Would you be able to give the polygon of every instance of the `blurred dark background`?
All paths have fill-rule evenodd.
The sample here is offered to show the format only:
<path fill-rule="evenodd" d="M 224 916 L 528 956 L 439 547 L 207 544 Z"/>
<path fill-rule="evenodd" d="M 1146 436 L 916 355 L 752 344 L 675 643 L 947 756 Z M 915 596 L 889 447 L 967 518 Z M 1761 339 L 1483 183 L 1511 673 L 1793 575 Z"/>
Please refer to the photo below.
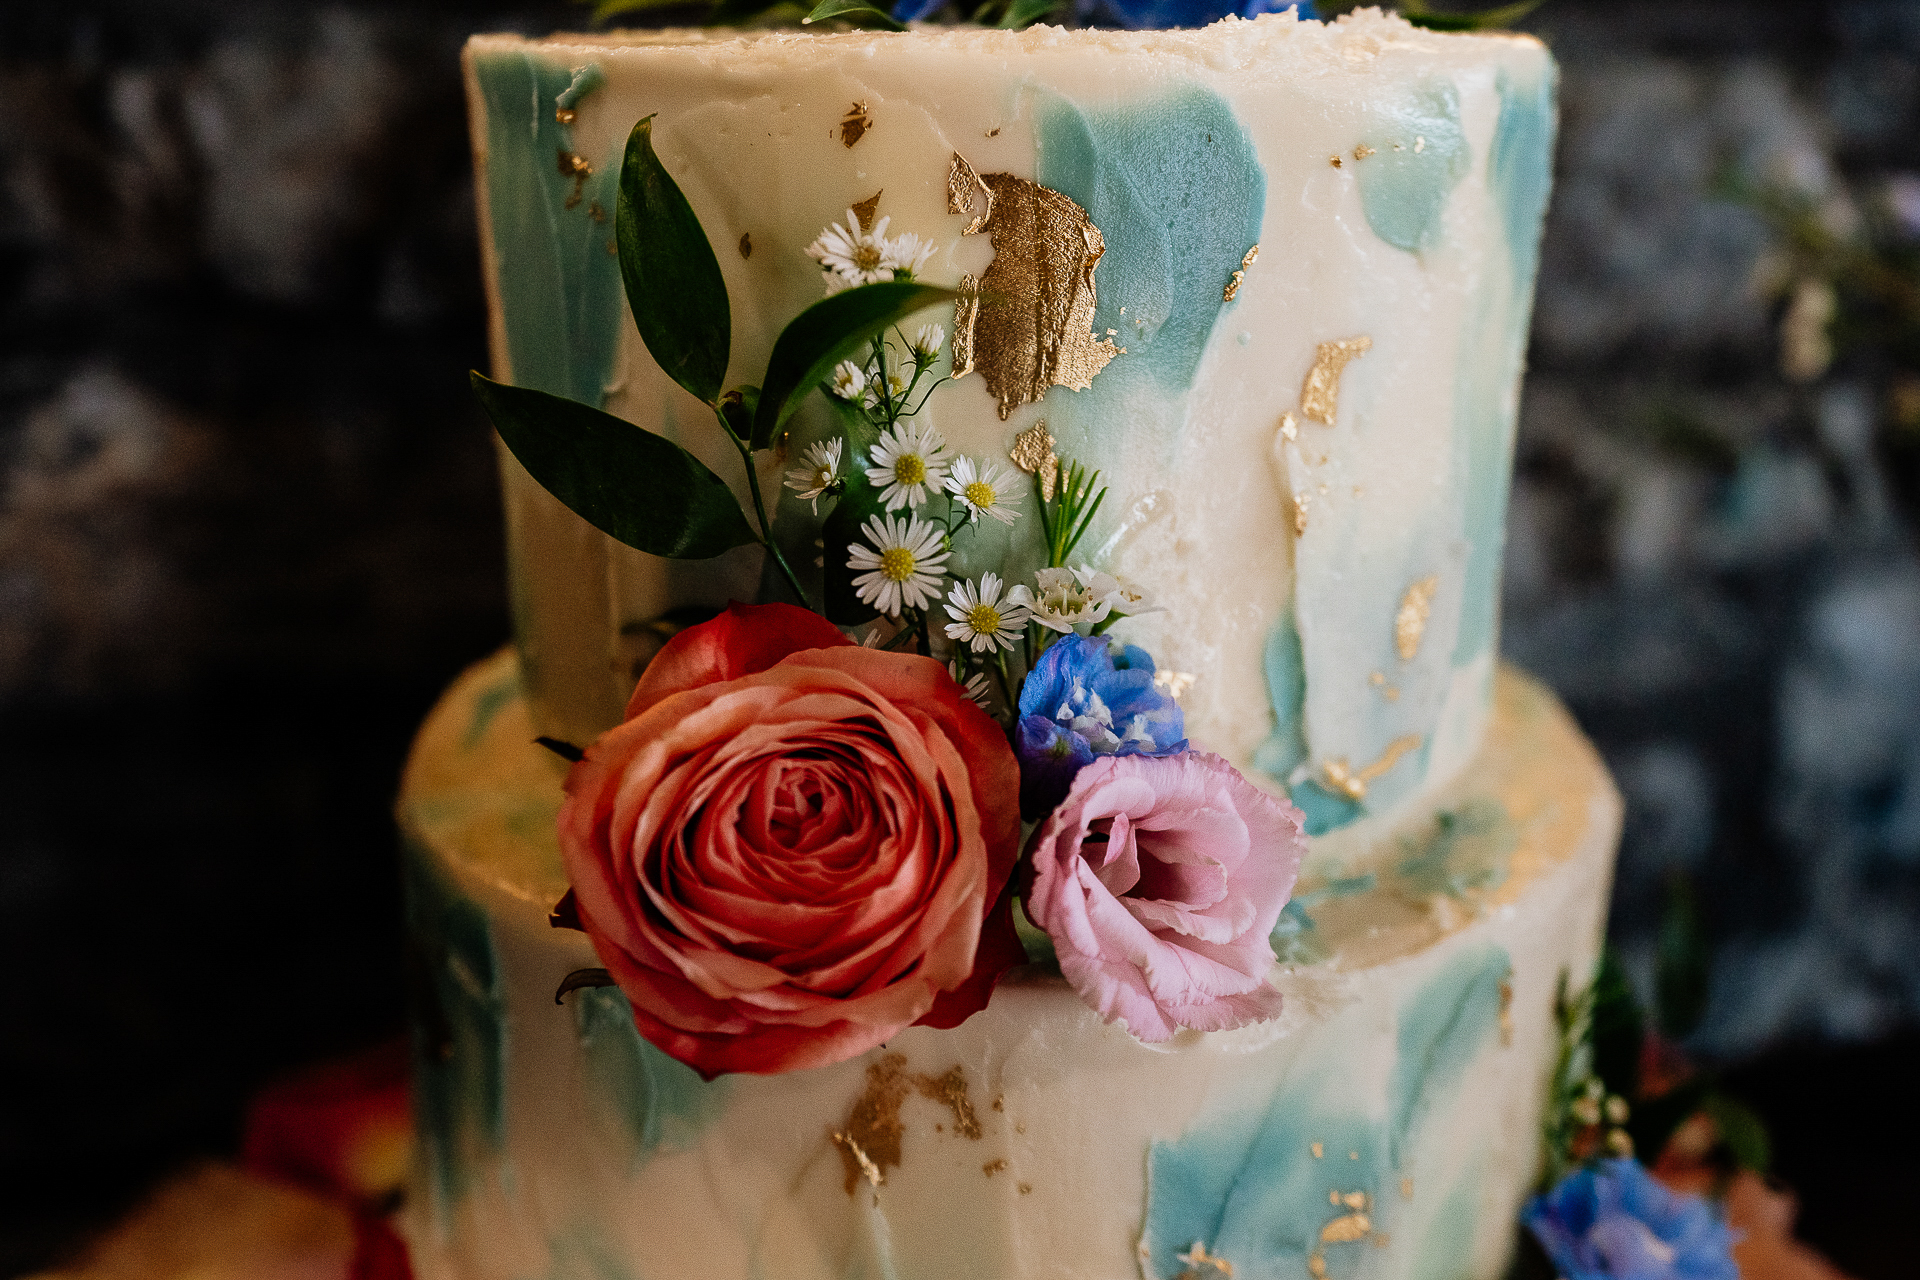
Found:
<path fill-rule="evenodd" d="M 472 30 L 581 26 L 585 10 L 562 4 L 6 0 L 0 7 L 0 1100 L 0 1275 L 45 1265 L 186 1158 L 230 1149 L 247 1094 L 278 1071 L 392 1035 L 403 1017 L 391 796 L 410 732 L 447 680 L 507 638 L 494 460 L 464 372 L 485 362 L 482 306 L 457 48 Z M 1564 67 L 1562 140 L 1524 406 L 1507 564 L 1506 652 L 1556 687 L 1606 753 L 1630 805 L 1612 928 L 1625 967 L 1674 1035 L 1773 1122 L 1777 1170 L 1803 1194 L 1805 1234 L 1862 1280 L 1910 1274 L 1920 1103 L 1920 559 L 1920 2 L 1552 2 L 1524 25 L 1550 40 Z"/>

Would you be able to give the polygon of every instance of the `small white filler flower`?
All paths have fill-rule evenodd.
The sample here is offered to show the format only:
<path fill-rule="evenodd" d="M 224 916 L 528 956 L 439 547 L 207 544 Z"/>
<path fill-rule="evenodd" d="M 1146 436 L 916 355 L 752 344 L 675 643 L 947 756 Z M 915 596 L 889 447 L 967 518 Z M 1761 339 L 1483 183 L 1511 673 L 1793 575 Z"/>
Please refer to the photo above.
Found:
<path fill-rule="evenodd" d="M 1019 641 L 1028 617 L 1028 609 L 1005 599 L 1002 579 L 988 571 L 980 577 L 977 585 L 964 581 L 958 582 L 948 594 L 945 610 L 954 621 L 945 627 L 947 637 L 957 642 L 965 642 L 977 653 L 1013 649 Z"/>
<path fill-rule="evenodd" d="M 937 323 L 927 323 L 917 330 L 910 344 L 912 350 L 916 358 L 924 362 L 931 362 L 946 343 L 946 334 L 943 326 Z"/>
<path fill-rule="evenodd" d="M 867 471 L 868 480 L 880 490 L 884 509 L 891 512 L 904 507 L 916 508 L 927 499 L 930 490 L 940 489 L 949 462 L 945 444 L 937 429 L 908 421 L 899 423 L 882 435 L 870 452 L 871 467 Z"/>
<path fill-rule="evenodd" d="M 800 465 L 789 470 L 785 478 L 785 484 L 802 498 L 810 501 L 813 510 L 817 515 L 817 500 L 837 483 L 843 447 L 843 439 L 836 437 L 828 441 L 810 444 L 802 453 Z"/>
<path fill-rule="evenodd" d="M 850 360 L 843 360 L 835 368 L 829 389 L 838 398 L 852 402 L 859 402 L 868 385 L 865 373 Z"/>
<path fill-rule="evenodd" d="M 1124 580 L 1118 580 L 1111 591 L 1103 597 L 1114 613 L 1129 616 L 1165 611 L 1165 606 L 1157 602 L 1151 593 L 1144 588 Z"/>
<path fill-rule="evenodd" d="M 975 523 L 984 515 L 1011 526 L 1019 514 L 1011 508 L 1018 502 L 1021 488 L 1012 469 L 996 460 L 978 461 L 966 455 L 953 461 L 945 482 L 945 488 L 965 503 L 971 520 Z"/>
<path fill-rule="evenodd" d="M 1032 621 L 1043 627 L 1063 634 L 1071 632 L 1078 626 L 1098 624 L 1108 616 L 1112 608 L 1106 600 L 1091 593 L 1076 577 L 1075 572 L 1065 568 L 1045 568 L 1035 572 L 1036 588 L 1016 585 L 1009 594 L 1008 599 L 1029 609 Z"/>
<path fill-rule="evenodd" d="M 857 597 L 885 615 L 897 617 L 907 608 L 923 608 L 938 598 L 949 553 L 943 546 L 943 532 L 938 526 L 914 517 L 880 516 L 872 517 L 861 530 L 867 544 L 853 543 L 848 548 L 849 568 L 855 572 L 854 584 Z"/>

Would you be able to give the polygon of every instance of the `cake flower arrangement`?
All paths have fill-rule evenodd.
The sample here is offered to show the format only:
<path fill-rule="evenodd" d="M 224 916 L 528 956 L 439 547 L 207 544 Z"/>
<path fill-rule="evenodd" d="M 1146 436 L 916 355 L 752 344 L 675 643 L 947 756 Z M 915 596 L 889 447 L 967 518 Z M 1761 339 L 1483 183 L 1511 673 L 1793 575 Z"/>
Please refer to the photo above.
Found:
<path fill-rule="evenodd" d="M 1180 707 L 1156 682 L 1152 657 L 1108 634 L 1121 619 L 1156 610 L 1151 594 L 1074 558 L 1105 497 L 1098 474 L 1057 456 L 1043 424 L 1020 434 L 1006 459 L 956 456 L 919 412 L 953 375 L 946 327 L 922 314 L 942 305 L 993 308 L 996 299 L 919 280 L 936 246 L 857 206 L 803 250 L 819 265 L 823 295 L 779 334 L 759 384 L 726 388 L 731 308 L 714 252 L 691 207 L 653 150 L 651 117 L 633 128 L 623 160 L 615 229 L 621 272 L 637 330 L 660 368 L 710 409 L 744 467 L 751 516 L 720 476 L 678 445 L 587 405 L 473 376 L 475 391 L 505 442 L 533 477 L 584 519 L 620 541 L 659 556 L 701 560 L 745 544 L 762 546 L 785 600 L 739 604 L 672 637 L 641 673 L 622 723 L 585 748 L 542 740 L 572 761 L 558 837 L 572 886 L 555 919 L 587 931 L 605 968 L 574 973 L 562 987 L 617 983 L 644 1038 L 703 1074 L 774 1073 L 843 1061 L 882 1044 L 908 1026 L 952 1027 L 985 1006 L 998 978 L 1030 957 L 1047 955 L 1090 1007 L 1144 1040 L 1239 1027 L 1278 1014 L 1270 938 L 1307 846 L 1300 812 L 1186 741 Z M 1046 563 L 955 576 L 949 562 L 986 526 L 1038 520 Z M 775 538 L 771 509 L 781 500 L 819 531 L 822 600 L 815 602 Z M 818 395 L 839 431 L 790 454 L 790 420 Z M 786 470 L 781 490 L 764 493 L 755 459 L 770 451 Z"/>

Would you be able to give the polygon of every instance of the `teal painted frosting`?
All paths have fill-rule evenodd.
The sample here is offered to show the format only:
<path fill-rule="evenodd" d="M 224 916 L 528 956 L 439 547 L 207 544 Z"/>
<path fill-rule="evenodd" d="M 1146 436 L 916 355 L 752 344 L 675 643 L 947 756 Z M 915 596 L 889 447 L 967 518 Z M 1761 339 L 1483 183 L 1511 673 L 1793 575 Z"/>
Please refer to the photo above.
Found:
<path fill-rule="evenodd" d="M 485 911 L 430 865 L 429 853 L 409 848 L 405 857 L 410 965 L 414 972 L 414 1094 L 417 1136 L 437 1210 L 442 1214 L 461 1198 L 480 1160 L 499 1154 L 504 1139 L 504 1088 L 506 1045 L 504 1006 L 490 926 Z"/>
<path fill-rule="evenodd" d="M 1106 250 L 1094 270 L 1097 295 L 1094 331 L 1116 330 L 1115 343 L 1126 349 L 1082 392 L 1054 388 L 1047 397 L 1048 421 L 1065 454 L 1102 467 L 1118 459 L 1110 425 L 1117 408 L 1143 397 L 1162 403 L 1189 389 L 1222 310 L 1224 287 L 1248 249 L 1261 239 L 1267 183 L 1251 139 L 1223 97 L 1200 86 L 1189 86 L 1112 111 L 1088 111 L 1055 94 L 1041 93 L 1035 109 L 1036 180 L 1081 204 L 1103 236 Z M 1170 437 L 1157 441 L 1127 440 L 1129 451 L 1156 450 L 1158 462 L 1171 463 L 1178 442 Z"/>
<path fill-rule="evenodd" d="M 664 1054 L 637 1033 L 628 999 L 615 987 L 587 988 L 569 996 L 587 1085 L 588 1106 L 600 1131 L 626 1147 L 630 1172 L 658 1150 L 681 1150 L 722 1112 L 730 1083 L 725 1077 L 707 1084 L 690 1068 Z"/>
<path fill-rule="evenodd" d="M 1270 737 L 1255 750 L 1252 761 L 1257 769 L 1285 785 L 1294 769 L 1309 758 L 1304 724 L 1305 670 L 1300 637 L 1295 623 L 1293 603 L 1289 599 L 1268 638 L 1263 654 L 1263 665 L 1275 727 Z"/>
<path fill-rule="evenodd" d="M 576 103 L 596 86 L 597 66 L 573 71 L 520 52 L 497 52 L 476 57 L 474 71 L 486 109 L 487 171 L 481 198 L 487 202 L 496 277 L 513 383 L 601 406 L 617 355 L 624 296 L 616 257 L 610 252 L 620 153 L 586 157 L 594 172 L 583 180 L 561 174 L 558 158 L 573 154 L 572 130 L 555 119 L 556 106 Z"/>
<path fill-rule="evenodd" d="M 1529 324 L 1542 225 L 1551 181 L 1552 152 L 1556 125 L 1553 70 L 1549 67 L 1536 81 L 1518 85 L 1503 71 L 1497 84 L 1501 107 L 1489 156 L 1489 185 L 1501 212 L 1506 242 L 1507 279 L 1482 297 L 1473 325 L 1461 347 L 1454 405 L 1457 464 L 1463 469 L 1466 509 L 1465 535 L 1469 545 L 1461 619 L 1453 657 L 1456 668 L 1492 651 L 1497 628 L 1499 574 L 1503 550 L 1515 413 L 1507 398 L 1512 379 L 1519 375 Z"/>
<path fill-rule="evenodd" d="M 1437 815 L 1432 828 L 1422 837 L 1402 841 L 1403 860 L 1397 866 L 1398 880 L 1412 894 L 1421 898 L 1441 894 L 1458 898 L 1470 891 L 1490 891 L 1506 881 L 1513 853 L 1519 843 L 1519 830 L 1501 803 L 1483 797 Z"/>
<path fill-rule="evenodd" d="M 1382 101 L 1373 108 L 1382 119 L 1366 140 L 1376 153 L 1355 166 L 1364 212 L 1375 234 L 1388 243 L 1413 253 L 1427 249 L 1438 239 L 1447 197 L 1471 168 L 1471 154 L 1460 120 L 1458 92 L 1450 81 L 1441 81 L 1416 89 L 1399 101 Z"/>
<path fill-rule="evenodd" d="M 1155 1143 L 1149 1153 L 1143 1270 L 1150 1280 L 1172 1280 L 1188 1269 L 1178 1256 L 1202 1241 L 1210 1253 L 1231 1261 L 1240 1280 L 1298 1280 L 1315 1250 L 1323 1250 L 1329 1276 L 1352 1276 L 1372 1241 L 1320 1245 L 1319 1230 L 1340 1211 L 1329 1208 L 1329 1192 L 1368 1191 L 1379 1218 L 1389 1218 L 1398 1199 L 1396 1181 L 1424 1116 L 1441 1106 L 1498 1031 L 1502 985 L 1512 970 L 1507 952 L 1489 945 L 1454 958 L 1407 1000 L 1398 1013 L 1395 1053 L 1383 1106 L 1354 1096 L 1351 1066 L 1332 1045 L 1291 1069 L 1260 1108 L 1210 1116 L 1177 1140 Z M 1466 1275 L 1473 1235 L 1471 1224 L 1464 1230 L 1442 1231 L 1415 1246 L 1433 1274 Z M 1326 1159 L 1302 1158 L 1314 1142 L 1322 1143 Z"/>

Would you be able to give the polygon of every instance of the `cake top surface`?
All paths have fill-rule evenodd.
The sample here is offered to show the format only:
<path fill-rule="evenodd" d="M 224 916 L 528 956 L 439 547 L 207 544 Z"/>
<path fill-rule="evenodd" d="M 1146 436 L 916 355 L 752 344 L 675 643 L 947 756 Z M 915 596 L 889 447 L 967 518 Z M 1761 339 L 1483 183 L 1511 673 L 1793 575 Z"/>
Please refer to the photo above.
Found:
<path fill-rule="evenodd" d="M 1298 19 L 1291 9 L 1247 19 L 1229 16 L 1202 28 L 1136 30 L 1062 27 L 1039 24 L 1018 30 L 971 26 L 919 25 L 909 32 L 679 28 L 555 34 L 541 39 L 508 34 L 474 36 L 470 44 L 479 49 L 531 46 L 558 53 L 576 49 L 602 54 L 668 48 L 709 50 L 718 57 L 818 56 L 824 44 L 843 57 L 885 57 L 936 39 L 943 50 L 999 56 L 1061 52 L 1184 57 L 1225 70 L 1284 53 L 1308 57 L 1336 56 L 1360 66 L 1383 54 L 1412 52 L 1425 57 L 1472 59 L 1499 45 L 1544 48 L 1534 36 L 1509 32 L 1439 32 L 1415 26 L 1397 14 L 1371 8 L 1353 11 L 1326 22 Z"/>

